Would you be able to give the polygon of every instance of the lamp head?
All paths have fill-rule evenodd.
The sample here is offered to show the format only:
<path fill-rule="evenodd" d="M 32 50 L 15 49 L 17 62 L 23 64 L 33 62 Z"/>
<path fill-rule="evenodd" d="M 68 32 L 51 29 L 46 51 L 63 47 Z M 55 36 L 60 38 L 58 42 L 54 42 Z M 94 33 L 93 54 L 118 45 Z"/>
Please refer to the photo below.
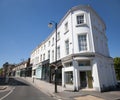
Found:
<path fill-rule="evenodd" d="M 52 25 L 54 24 L 50 23 L 49 22 L 48 27 L 52 28 L 54 26 Z"/>

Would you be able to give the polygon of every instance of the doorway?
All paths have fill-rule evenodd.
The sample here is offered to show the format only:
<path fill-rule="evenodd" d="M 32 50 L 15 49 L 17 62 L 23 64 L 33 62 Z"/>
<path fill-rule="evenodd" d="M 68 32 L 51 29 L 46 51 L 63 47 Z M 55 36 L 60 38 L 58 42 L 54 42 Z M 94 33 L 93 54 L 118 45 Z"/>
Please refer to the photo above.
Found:
<path fill-rule="evenodd" d="M 93 88 L 93 84 L 92 83 L 93 79 L 92 76 L 92 72 L 91 71 L 87 71 L 88 84 L 88 88 Z"/>
<path fill-rule="evenodd" d="M 84 71 L 80 72 L 80 87 L 83 88 L 87 87 L 87 84 L 86 73 L 87 72 Z"/>
<path fill-rule="evenodd" d="M 92 76 L 92 72 L 90 71 L 80 71 L 80 75 L 79 73 L 80 77 L 80 87 L 83 88 L 87 88 L 85 87 L 92 88 L 93 88 L 92 80 L 93 80 Z"/>

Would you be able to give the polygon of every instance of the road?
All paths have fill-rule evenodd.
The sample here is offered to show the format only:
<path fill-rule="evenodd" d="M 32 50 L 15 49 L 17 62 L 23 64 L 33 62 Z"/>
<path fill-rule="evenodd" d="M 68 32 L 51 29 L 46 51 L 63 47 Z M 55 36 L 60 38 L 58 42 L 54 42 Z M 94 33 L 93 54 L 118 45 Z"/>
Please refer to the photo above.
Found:
<path fill-rule="evenodd" d="M 16 78 L 12 79 L 14 78 L 10 79 L 10 83 L 9 83 L 12 88 L 10 88 L 12 89 L 6 92 L 0 93 L 0 95 L 3 95 L 1 96 L 0 96 L 0 100 L 55 100 L 55 99 L 43 93 L 39 90 L 31 85 L 25 81 L 21 79 L 14 79 Z"/>

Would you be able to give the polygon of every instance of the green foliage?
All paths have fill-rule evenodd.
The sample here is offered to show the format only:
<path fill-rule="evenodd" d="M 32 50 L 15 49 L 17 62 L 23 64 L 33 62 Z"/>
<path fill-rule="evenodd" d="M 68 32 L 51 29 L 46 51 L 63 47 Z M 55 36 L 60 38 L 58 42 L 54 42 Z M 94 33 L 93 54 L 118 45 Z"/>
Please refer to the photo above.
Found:
<path fill-rule="evenodd" d="M 0 68 L 0 76 L 2 74 L 2 70 L 4 69 Z"/>
<path fill-rule="evenodd" d="M 114 57 L 114 66 L 116 74 L 117 80 L 120 80 L 120 57 L 116 57 L 115 59 Z"/>
<path fill-rule="evenodd" d="M 115 59 L 114 57 L 114 63 L 115 69 L 119 69 L 120 67 L 120 57 L 116 57 Z"/>

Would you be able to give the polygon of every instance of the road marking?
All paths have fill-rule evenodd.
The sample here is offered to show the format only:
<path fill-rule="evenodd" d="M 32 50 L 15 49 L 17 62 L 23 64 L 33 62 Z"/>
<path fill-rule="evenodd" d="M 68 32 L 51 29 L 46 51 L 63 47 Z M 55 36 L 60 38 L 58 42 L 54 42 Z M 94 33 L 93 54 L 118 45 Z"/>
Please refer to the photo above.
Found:
<path fill-rule="evenodd" d="M 2 100 L 11 94 L 15 88 L 15 87 L 11 90 L 10 91 L 10 92 L 6 94 L 6 95 L 1 98 L 0 99 L 1 100 Z"/>

